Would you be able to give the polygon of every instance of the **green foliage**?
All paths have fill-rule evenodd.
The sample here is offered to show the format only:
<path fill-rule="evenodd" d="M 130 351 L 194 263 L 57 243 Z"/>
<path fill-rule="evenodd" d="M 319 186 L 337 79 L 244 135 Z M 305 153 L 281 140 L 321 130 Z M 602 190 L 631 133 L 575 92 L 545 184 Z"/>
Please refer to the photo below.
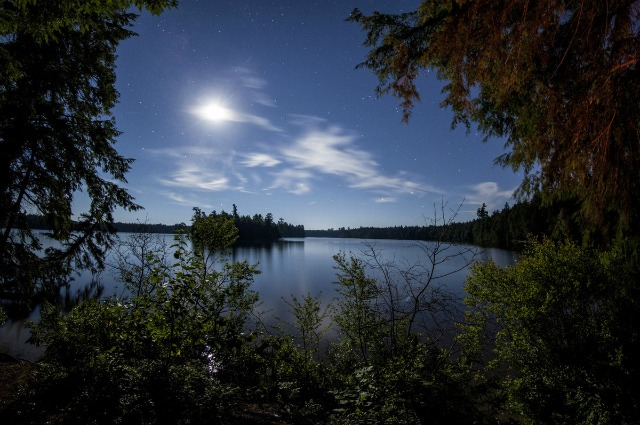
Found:
<path fill-rule="evenodd" d="M 107 2 L 99 3 L 80 0 L 54 1 L 46 0 L 12 0 L 3 2 L 3 18 L 0 22 L 0 30 L 3 34 L 18 33 L 24 33 L 39 43 L 45 44 L 60 41 L 64 36 L 65 31 L 72 29 L 82 33 L 87 33 L 101 29 L 99 19 L 116 19 L 134 6 L 140 10 L 146 9 L 152 13 L 157 14 L 168 8 L 177 6 L 177 0 L 111 0 Z"/>
<path fill-rule="evenodd" d="M 198 208 L 194 208 L 190 237 L 195 249 L 201 253 L 207 252 L 207 256 L 216 254 L 229 248 L 237 241 L 239 234 L 237 227 L 235 226 L 233 217 L 225 213 L 218 215 L 215 211 L 208 215 Z"/>
<path fill-rule="evenodd" d="M 340 338 L 330 349 L 328 359 L 333 378 L 332 392 L 338 405 L 334 410 L 333 422 L 349 424 L 364 423 L 394 424 L 413 423 L 480 423 L 486 419 L 479 407 L 478 387 L 466 365 L 453 363 L 450 351 L 434 346 L 436 329 L 418 331 L 413 326 L 420 316 L 433 317 L 446 311 L 453 301 L 430 290 L 434 279 L 438 279 L 436 267 L 456 256 L 450 244 L 435 244 L 433 248 L 424 250 L 428 261 L 426 276 L 415 271 L 421 266 L 409 267 L 398 274 L 404 278 L 397 281 L 393 276 L 396 271 L 394 263 L 385 262 L 371 246 L 367 263 L 353 255 L 348 258 L 342 253 L 335 256 L 337 274 L 336 289 L 339 294 L 334 320 L 340 329 Z M 367 270 L 379 271 L 383 279 L 377 280 L 367 276 Z"/>
<path fill-rule="evenodd" d="M 348 260 L 343 252 L 333 256 L 337 271 L 336 291 L 339 295 L 337 302 L 337 312 L 334 317 L 335 323 L 339 326 L 342 337 L 340 342 L 342 346 L 340 350 L 342 356 L 346 356 L 342 361 L 354 361 L 360 364 L 367 363 L 381 348 L 383 326 L 381 313 L 376 306 L 379 295 L 379 291 L 375 280 L 366 276 L 364 264 L 360 259 L 352 255 Z"/>
<path fill-rule="evenodd" d="M 441 424 L 456 424 L 485 423 L 489 419 L 478 409 L 476 389 L 467 371 L 451 362 L 446 351 L 429 348 L 424 344 L 418 344 L 382 364 L 361 366 L 343 377 L 343 382 L 333 391 L 339 406 L 334 411 L 334 422 L 345 424 L 414 424 L 418 423 Z"/>
<path fill-rule="evenodd" d="M 322 309 L 317 298 L 307 294 L 301 300 L 292 295 L 290 301 L 285 300 L 295 318 L 286 326 L 294 329 L 293 333 L 279 329 L 276 335 L 272 334 L 260 339 L 256 346 L 254 357 L 257 363 L 256 370 L 260 371 L 260 381 L 257 385 L 264 401 L 271 402 L 278 406 L 282 414 L 294 423 L 324 423 L 327 419 L 328 406 L 333 402 L 329 392 L 331 377 L 321 359 L 320 350 L 320 340 L 329 327 L 325 322 L 328 317 L 329 306 Z"/>
<path fill-rule="evenodd" d="M 258 346 L 257 351 L 261 373 L 259 388 L 264 401 L 273 403 L 279 407 L 283 415 L 287 417 L 294 423 L 325 423 L 332 403 L 332 398 L 329 393 L 332 378 L 325 366 L 321 361 L 314 359 L 310 352 L 303 349 L 301 345 L 294 343 L 294 337 L 286 333 L 279 336 L 272 335 L 263 340 Z"/>
<path fill-rule="evenodd" d="M 623 244 L 603 253 L 580 247 L 570 242 L 558 243 L 546 239 L 541 242 L 533 242 L 514 267 L 499 268 L 491 262 L 474 266 L 465 286 L 469 296 L 466 302 L 472 309 L 467 315 L 466 336 L 479 355 L 486 343 L 495 351 L 493 366 L 507 371 L 503 381 L 509 391 L 513 407 L 534 422 L 550 423 L 629 423 L 637 420 L 639 413 L 635 396 L 635 384 L 639 378 L 636 361 L 640 348 L 640 337 L 636 324 L 639 318 L 638 263 L 631 255 L 630 245 Z"/>
<path fill-rule="evenodd" d="M 640 32 L 637 26 L 638 12 L 635 0 L 610 2 L 546 0 L 542 1 L 516 0 L 505 2 L 431 0 L 422 2 L 415 11 L 394 15 L 375 12 L 367 16 L 355 9 L 349 19 L 361 25 L 366 34 L 364 45 L 371 49 L 361 66 L 369 68 L 379 77 L 378 94 L 391 93 L 400 99 L 407 121 L 414 103 L 420 99 L 417 81 L 424 71 L 434 71 L 440 79 L 447 81 L 442 106 L 451 108 L 454 114 L 453 125 L 476 123 L 486 137 L 505 137 L 508 151 L 496 160 L 500 165 L 525 171 L 521 192 L 531 194 L 541 190 L 546 200 L 577 198 L 584 203 L 583 215 L 593 228 L 614 224 L 638 231 L 640 158 L 637 102 L 640 84 L 637 75 Z"/>
<path fill-rule="evenodd" d="M 291 294 L 290 301 L 284 300 L 293 312 L 293 323 L 290 324 L 296 331 L 297 338 L 300 342 L 302 350 L 312 358 L 317 358 L 320 350 L 320 341 L 323 335 L 328 331 L 331 324 L 326 324 L 330 311 L 330 304 L 323 309 L 317 297 L 314 297 L 309 294 L 304 295 L 302 299 L 298 299 L 295 295 Z"/>

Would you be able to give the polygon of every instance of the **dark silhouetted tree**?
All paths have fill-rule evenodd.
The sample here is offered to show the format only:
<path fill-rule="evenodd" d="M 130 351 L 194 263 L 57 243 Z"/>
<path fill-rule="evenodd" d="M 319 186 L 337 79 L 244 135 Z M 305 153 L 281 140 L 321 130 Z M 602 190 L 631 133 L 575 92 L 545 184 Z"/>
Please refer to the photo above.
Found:
<path fill-rule="evenodd" d="M 111 112 L 118 99 L 115 83 L 116 48 L 119 42 L 135 34 L 128 29 L 136 19 L 133 7 L 157 13 L 178 3 L 174 0 L 120 0 L 105 2 L 89 2 L 78 0 L 17 1 L 7 0 L 0 7 L 0 140 L 0 285 L 3 291 L 28 294 L 45 281 L 45 274 L 56 276 L 69 271 L 72 266 L 98 268 L 103 266 L 104 251 L 111 241 L 114 208 L 138 209 L 131 196 L 116 182 L 123 182 L 133 160 L 117 154 L 114 145 L 119 134 Z M 37 255 L 41 247 L 28 225 L 26 217 L 29 213 L 43 215 L 53 239 L 59 242 L 58 248 L 50 248 L 44 257 Z M 90 201 L 89 210 L 81 212 L 71 210 L 77 192 L 84 192 Z M 77 224 L 73 225 L 71 217 L 76 213 Z"/>

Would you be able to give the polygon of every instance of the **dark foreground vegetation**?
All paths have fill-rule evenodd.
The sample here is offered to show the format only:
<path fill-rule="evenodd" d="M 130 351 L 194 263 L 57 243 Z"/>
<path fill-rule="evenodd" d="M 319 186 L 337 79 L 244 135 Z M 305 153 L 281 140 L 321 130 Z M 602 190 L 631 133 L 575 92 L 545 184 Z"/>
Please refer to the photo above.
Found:
<path fill-rule="evenodd" d="M 295 320 L 278 328 L 265 328 L 260 321 L 259 295 L 250 289 L 257 267 L 245 262 L 230 262 L 225 252 L 239 236 L 232 217 L 195 211 L 188 243 L 179 236 L 172 247 L 163 246 L 148 233 L 135 236 L 138 263 L 120 263 L 119 278 L 127 287 L 127 296 L 84 302 L 64 316 L 55 304 L 44 307 L 41 320 L 31 325 L 32 342 L 46 347 L 46 353 L 17 392 L 6 396 L 0 410 L 7 423 L 247 423 L 406 423 L 633 423 L 639 416 L 635 387 L 640 342 L 636 324 L 640 317 L 637 292 L 638 262 L 636 246 L 621 244 L 602 252 L 580 247 L 573 242 L 531 241 L 516 266 L 501 269 L 492 263 L 477 263 L 467 281 L 467 316 L 454 329 L 448 318 L 455 306 L 447 291 L 437 285 L 437 269 L 422 273 L 396 269 L 396 265 L 381 260 L 373 249 L 362 259 L 347 253 L 336 254 L 336 289 L 340 295 L 333 306 L 322 306 L 311 294 L 288 299 Z M 445 242 L 423 245 L 428 264 L 436 266 L 456 255 L 472 260 L 472 253 Z M 340 335 L 325 349 L 321 341 L 331 323 Z"/>
<path fill-rule="evenodd" d="M 639 111 L 640 9 L 637 1 L 424 1 L 416 11 L 392 15 L 354 11 L 349 20 L 363 27 L 370 52 L 362 65 L 379 76 L 379 94 L 390 93 L 400 98 L 408 121 L 413 103 L 420 98 L 415 80 L 428 68 L 446 81 L 444 106 L 452 108 L 455 124 L 474 125 L 488 137 L 504 137 L 506 152 L 496 162 L 526 173 L 519 194 L 531 200 L 492 214 L 480 207 L 476 221 L 458 226 L 438 211 L 433 228 L 433 243 L 421 245 L 425 261 L 422 265 L 395 264 L 380 257 L 372 245 L 361 257 L 345 252 L 335 256 L 337 298 L 331 307 L 322 305 L 311 294 L 287 299 L 295 319 L 281 330 L 262 326 L 258 295 L 250 287 L 258 266 L 229 259 L 226 253 L 251 223 L 236 214 L 194 211 L 190 230 L 170 247 L 159 245 L 149 232 L 135 235 L 116 267 L 127 291 L 115 298 L 86 300 L 65 313 L 59 305 L 44 305 L 39 322 L 30 324 L 32 342 L 46 348 L 37 364 L 0 361 L 0 421 L 13 424 L 203 424 L 207 423 L 468 424 L 639 424 L 640 343 L 640 143 Z M 0 290 L 32 303 L 35 293 L 55 292 L 67 284 L 74 270 L 103 270 L 106 251 L 116 245 L 113 211 L 141 208 L 120 185 L 133 161 L 118 154 L 114 147 L 118 134 L 111 112 L 119 97 L 114 84 L 117 43 L 131 36 L 135 7 L 157 13 L 178 3 L 171 0 L 117 0 L 97 3 L 80 0 L 5 0 L 0 9 Z M 491 262 L 474 263 L 473 250 L 447 242 L 457 239 L 490 244 L 521 240 L 531 230 L 516 266 L 501 268 Z M 473 266 L 466 282 L 466 307 L 461 317 L 446 288 L 438 287 L 439 265 L 454 258 Z M 57 245 L 43 252 L 28 215 L 41 216 Z M 73 195 L 82 189 L 91 200 L 88 210 L 73 216 Z M 272 216 L 250 219 L 262 223 L 263 236 L 276 235 Z M 327 347 L 321 343 L 330 323 L 338 335 Z M 8 318 L 0 308 L 0 322 Z"/>

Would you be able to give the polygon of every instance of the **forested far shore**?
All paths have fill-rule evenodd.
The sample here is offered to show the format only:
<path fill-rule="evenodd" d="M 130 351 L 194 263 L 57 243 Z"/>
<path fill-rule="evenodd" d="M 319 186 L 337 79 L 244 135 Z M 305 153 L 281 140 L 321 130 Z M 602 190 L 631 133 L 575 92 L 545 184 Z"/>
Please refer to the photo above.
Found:
<path fill-rule="evenodd" d="M 213 216 L 233 216 L 235 224 L 239 231 L 238 244 L 269 242 L 284 237 L 305 237 L 305 230 L 303 225 L 296 225 L 288 223 L 281 217 L 276 223 L 272 214 L 268 212 L 264 217 L 260 214 L 248 215 L 239 215 L 235 203 L 231 214 L 213 211 Z M 175 234 L 188 232 L 191 227 L 183 222 L 171 225 L 167 224 L 140 222 L 130 223 L 114 222 L 113 226 L 116 232 L 125 233 L 144 233 Z M 45 216 L 32 214 L 26 216 L 26 223 L 29 228 L 41 230 L 51 230 Z M 77 226 L 76 221 L 72 225 Z"/>
<path fill-rule="evenodd" d="M 488 211 L 485 204 L 477 210 L 477 219 L 465 222 L 455 222 L 417 226 L 369 227 L 328 229 L 324 230 L 305 230 L 306 237 L 320 237 L 405 240 L 442 241 L 516 250 L 522 249 L 526 240 L 531 236 L 547 236 L 557 239 L 567 239 L 576 241 L 601 239 L 603 234 L 587 233 L 576 224 L 575 219 L 579 212 L 579 203 L 572 201 L 557 202 L 551 205 L 544 205 L 539 196 L 535 196 L 530 200 L 518 202 L 512 206 L 506 203 L 501 210 Z"/>
<path fill-rule="evenodd" d="M 321 237 L 375 239 L 417 240 L 430 241 L 435 240 L 507 249 L 520 250 L 529 236 L 547 236 L 557 239 L 567 239 L 575 241 L 591 240 L 597 242 L 606 236 L 601 228 L 599 233 L 586 233 L 576 222 L 576 218 L 579 214 L 579 203 L 571 200 L 549 204 L 544 204 L 539 196 L 535 196 L 530 200 L 521 201 L 511 205 L 507 203 L 500 209 L 488 211 L 485 204 L 476 211 L 476 219 L 465 222 L 455 222 L 415 226 L 366 227 L 306 230 L 303 225 L 290 224 L 282 218 L 275 222 L 272 214 L 239 215 L 235 203 L 232 213 L 212 211 L 214 215 L 224 215 L 233 216 L 240 235 L 238 243 L 255 243 L 268 242 L 284 237 Z M 191 227 L 183 222 L 171 225 L 167 224 L 137 222 L 132 223 L 114 222 L 116 232 L 131 233 L 141 232 L 150 233 L 175 234 L 188 231 Z M 45 217 L 36 215 L 29 215 L 26 220 L 31 229 L 48 230 Z"/>
<path fill-rule="evenodd" d="M 140 232 L 168 234 L 176 234 L 189 229 L 190 226 L 183 222 L 171 225 L 167 224 L 138 222 L 132 223 L 118 222 L 114 222 L 113 226 L 117 232 L 130 233 Z M 30 214 L 26 216 L 26 222 L 29 228 L 40 230 L 51 230 L 50 226 L 48 225 L 45 217 L 41 215 Z M 75 221 L 74 226 L 78 224 Z"/>

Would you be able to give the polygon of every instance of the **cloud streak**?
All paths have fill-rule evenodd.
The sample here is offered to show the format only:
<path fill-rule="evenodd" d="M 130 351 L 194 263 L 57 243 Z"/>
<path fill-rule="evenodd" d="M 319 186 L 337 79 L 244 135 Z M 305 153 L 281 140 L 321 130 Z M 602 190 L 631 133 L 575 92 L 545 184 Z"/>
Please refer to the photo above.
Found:
<path fill-rule="evenodd" d="M 473 205 L 482 205 L 484 202 L 490 210 L 502 207 L 503 204 L 513 199 L 513 195 L 515 191 L 515 188 L 511 189 L 501 190 L 496 182 L 482 182 L 468 187 L 469 191 L 465 197 L 468 204 Z"/>
<path fill-rule="evenodd" d="M 210 191 L 220 191 L 234 188 L 230 184 L 229 179 L 225 176 L 221 174 L 212 172 L 205 169 L 203 167 L 186 165 L 171 174 L 171 179 L 162 179 L 161 182 L 164 186 L 191 188 L 200 189 Z"/>
<path fill-rule="evenodd" d="M 279 133 L 285 131 L 282 129 L 274 125 L 267 119 L 256 115 L 248 114 L 244 113 L 234 112 L 234 115 L 228 120 L 232 122 L 243 123 L 247 123 L 255 125 L 265 130 Z"/>
<path fill-rule="evenodd" d="M 187 197 L 181 194 L 173 192 L 168 191 L 163 194 L 174 203 L 178 205 L 188 206 L 191 207 L 195 205 L 199 205 L 202 208 L 210 209 L 214 207 L 209 204 L 203 204 L 201 199 L 197 199 L 194 197 Z"/>
<path fill-rule="evenodd" d="M 294 136 L 278 138 L 278 142 L 269 147 L 265 146 L 252 153 L 237 153 L 233 150 L 206 146 L 157 149 L 152 153 L 172 159 L 178 168 L 160 181 L 167 187 L 179 187 L 207 191 L 239 190 L 256 192 L 262 190 L 280 189 L 296 195 L 312 193 L 314 182 L 326 175 L 343 179 L 345 187 L 374 193 L 380 196 L 374 202 L 396 202 L 398 195 L 422 196 L 429 193 L 443 193 L 437 189 L 401 172 L 391 176 L 381 172 L 379 164 L 370 153 L 357 146 L 357 136 L 337 126 L 324 125 L 325 121 L 319 118 L 294 116 L 292 121 L 298 134 Z M 246 186 L 262 184 L 262 188 Z"/>
<path fill-rule="evenodd" d="M 248 98 L 250 102 L 254 102 L 259 105 L 270 107 L 275 107 L 275 103 L 264 90 L 268 83 L 263 79 L 256 76 L 250 69 L 243 67 L 237 67 L 233 70 L 239 75 L 239 80 L 241 85 L 248 90 Z"/>
<path fill-rule="evenodd" d="M 338 176 L 344 178 L 348 187 L 385 194 L 400 194 L 423 195 L 427 193 L 439 193 L 440 191 L 433 187 L 413 180 L 403 173 L 390 176 L 380 172 L 380 166 L 370 153 L 356 146 L 356 136 L 335 125 L 322 130 L 318 125 L 322 120 L 310 118 L 305 120 L 298 120 L 298 124 L 305 124 L 301 135 L 295 139 L 293 143 L 280 149 L 283 161 L 298 170 L 306 170 L 321 174 Z"/>
<path fill-rule="evenodd" d="M 274 167 L 282 163 L 281 161 L 274 156 L 269 154 L 263 153 L 254 153 L 245 155 L 245 160 L 241 161 L 241 164 L 251 168 L 256 167 Z"/>
<path fill-rule="evenodd" d="M 310 192 L 312 186 L 311 182 L 314 176 L 311 172 L 303 170 L 289 169 L 284 169 L 274 174 L 274 179 L 269 189 L 281 188 L 293 194 L 302 195 Z"/>
<path fill-rule="evenodd" d="M 396 203 L 397 201 L 397 199 L 393 197 L 382 197 L 374 200 L 374 202 L 379 203 Z"/>

